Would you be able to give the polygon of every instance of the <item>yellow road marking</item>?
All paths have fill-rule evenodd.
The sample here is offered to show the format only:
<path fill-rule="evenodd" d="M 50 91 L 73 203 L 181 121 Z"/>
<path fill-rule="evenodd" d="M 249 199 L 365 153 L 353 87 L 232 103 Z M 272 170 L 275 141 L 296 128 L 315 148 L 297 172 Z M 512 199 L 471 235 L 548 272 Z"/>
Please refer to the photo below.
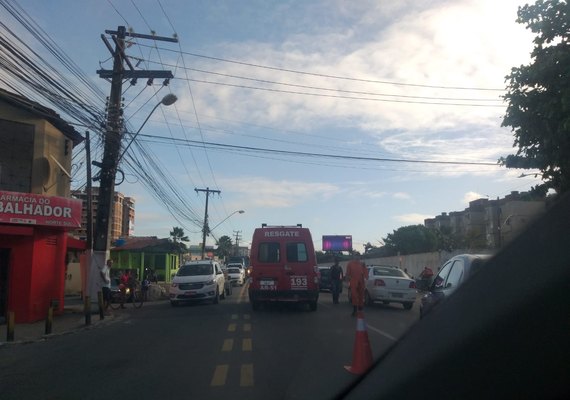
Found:
<path fill-rule="evenodd" d="M 227 352 L 232 351 L 233 347 L 234 341 L 233 339 L 225 339 L 223 343 L 222 350 L 220 351 L 225 352 Z"/>
<path fill-rule="evenodd" d="M 226 363 L 226 365 L 220 365 L 216 366 L 213 377 L 212 376 L 211 386 L 221 386 L 225 385 L 229 367 Z"/>
<path fill-rule="evenodd" d="M 243 387 L 249 387 L 254 386 L 253 365 L 254 364 L 243 364 L 241 367 L 240 382 L 240 386 Z"/>
<path fill-rule="evenodd" d="M 251 330 L 251 324 L 249 323 L 245 323 L 243 326 L 243 331 L 246 332 L 250 332 Z"/>
<path fill-rule="evenodd" d="M 242 341 L 242 351 L 252 351 L 252 339 L 250 338 L 244 338 Z"/>
<path fill-rule="evenodd" d="M 237 324 L 235 323 L 230 323 L 228 327 L 228 332 L 235 332 L 237 327 Z"/>

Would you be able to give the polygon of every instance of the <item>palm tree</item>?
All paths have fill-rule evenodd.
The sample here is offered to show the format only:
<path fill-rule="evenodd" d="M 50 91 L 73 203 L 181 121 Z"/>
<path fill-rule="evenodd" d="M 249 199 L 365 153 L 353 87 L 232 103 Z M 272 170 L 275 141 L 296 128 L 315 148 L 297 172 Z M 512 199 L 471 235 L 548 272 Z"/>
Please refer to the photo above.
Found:
<path fill-rule="evenodd" d="M 232 245 L 232 240 L 229 236 L 225 235 L 224 235 L 217 240 L 217 246 L 216 255 L 221 258 L 225 258 L 229 256 L 231 253 L 232 248 L 233 244 Z"/>
<path fill-rule="evenodd" d="M 189 242 L 189 238 L 185 234 L 183 228 L 177 227 L 173 227 L 173 229 L 170 233 L 170 240 L 174 243 L 179 255 L 179 261 L 181 264 L 181 257 L 182 253 L 184 253 L 188 251 L 187 245 L 183 242 Z"/>

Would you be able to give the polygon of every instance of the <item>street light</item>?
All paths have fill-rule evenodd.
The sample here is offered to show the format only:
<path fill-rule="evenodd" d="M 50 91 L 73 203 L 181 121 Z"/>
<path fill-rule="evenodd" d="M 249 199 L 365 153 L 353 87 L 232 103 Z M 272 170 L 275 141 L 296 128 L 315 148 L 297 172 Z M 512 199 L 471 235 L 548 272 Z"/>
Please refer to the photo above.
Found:
<path fill-rule="evenodd" d="M 157 108 L 161 105 L 169 106 L 173 104 L 177 101 L 177 96 L 173 94 L 169 93 L 170 94 L 165 95 L 159 103 L 157 103 L 148 115 L 143 123 L 136 132 L 133 136 L 128 144 L 120 155 L 117 161 L 117 166 L 120 161 L 142 129 L 151 116 Z"/>
<path fill-rule="evenodd" d="M 205 253 L 205 248 L 206 236 L 229 218 L 237 213 L 242 214 L 246 211 L 243 210 L 236 210 L 230 214 L 219 223 L 216 225 L 211 229 L 208 227 L 207 218 L 207 216 L 205 219 L 203 229 L 202 251 L 202 259 L 204 259 Z"/>
<path fill-rule="evenodd" d="M 236 210 L 230 214 L 224 219 L 219 223 L 212 228 L 207 231 L 210 232 L 217 228 L 220 225 L 232 216 L 236 214 L 237 213 L 242 214 L 246 211 L 242 210 Z"/>

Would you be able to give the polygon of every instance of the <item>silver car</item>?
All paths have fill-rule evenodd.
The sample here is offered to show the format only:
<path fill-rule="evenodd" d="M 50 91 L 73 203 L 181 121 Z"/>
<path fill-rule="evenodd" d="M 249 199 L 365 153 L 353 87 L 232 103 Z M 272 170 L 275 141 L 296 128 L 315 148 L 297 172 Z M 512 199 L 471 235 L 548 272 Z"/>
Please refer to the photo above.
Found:
<path fill-rule="evenodd" d="M 479 270 L 491 256 L 484 254 L 462 254 L 456 256 L 445 262 L 433 280 L 428 292 L 421 298 L 420 309 L 420 319 L 438 303 L 444 300 L 454 293 L 459 287 Z"/>
<path fill-rule="evenodd" d="M 365 305 L 371 305 L 378 300 L 385 304 L 396 303 L 400 303 L 407 311 L 412 308 L 417 296 L 416 282 L 403 271 L 396 266 L 369 265 L 367 267 L 369 275 L 366 285 L 365 294 Z M 350 299 L 350 290 L 349 292 L 349 301 Z"/>

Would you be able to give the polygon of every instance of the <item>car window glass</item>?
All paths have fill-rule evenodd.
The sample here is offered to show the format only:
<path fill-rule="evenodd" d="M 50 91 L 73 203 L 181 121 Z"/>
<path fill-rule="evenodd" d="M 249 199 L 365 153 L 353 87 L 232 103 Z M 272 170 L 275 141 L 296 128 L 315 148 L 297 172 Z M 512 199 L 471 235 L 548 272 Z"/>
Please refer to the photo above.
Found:
<path fill-rule="evenodd" d="M 286 246 L 287 262 L 306 262 L 308 259 L 308 255 L 305 243 L 287 243 Z"/>
<path fill-rule="evenodd" d="M 453 261 L 448 261 L 442 268 L 434 280 L 433 287 L 435 289 L 439 289 L 443 288 L 445 282 L 450 272 Z"/>
<path fill-rule="evenodd" d="M 277 242 L 263 242 L 265 243 L 260 243 L 258 253 L 258 258 L 259 262 L 266 263 L 274 263 L 280 261 L 280 244 Z"/>
<path fill-rule="evenodd" d="M 453 265 L 445 283 L 445 288 L 454 288 L 458 287 L 460 282 L 463 275 L 464 268 L 464 264 L 463 260 L 456 260 Z"/>

